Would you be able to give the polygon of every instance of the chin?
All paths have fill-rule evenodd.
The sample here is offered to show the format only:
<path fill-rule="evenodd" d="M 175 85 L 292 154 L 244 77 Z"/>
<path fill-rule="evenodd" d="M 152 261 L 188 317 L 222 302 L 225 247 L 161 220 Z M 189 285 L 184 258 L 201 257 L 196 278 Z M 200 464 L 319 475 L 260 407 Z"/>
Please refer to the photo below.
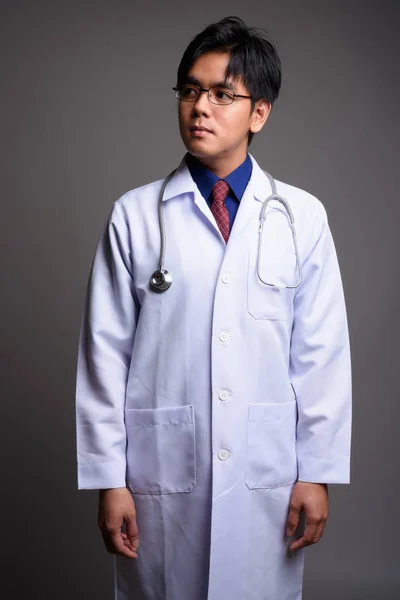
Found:
<path fill-rule="evenodd" d="M 198 157 L 212 157 L 217 155 L 218 151 L 207 146 L 207 144 L 202 143 L 201 144 L 202 140 L 193 140 L 184 140 L 184 144 L 188 152 L 190 152 L 193 156 Z"/>

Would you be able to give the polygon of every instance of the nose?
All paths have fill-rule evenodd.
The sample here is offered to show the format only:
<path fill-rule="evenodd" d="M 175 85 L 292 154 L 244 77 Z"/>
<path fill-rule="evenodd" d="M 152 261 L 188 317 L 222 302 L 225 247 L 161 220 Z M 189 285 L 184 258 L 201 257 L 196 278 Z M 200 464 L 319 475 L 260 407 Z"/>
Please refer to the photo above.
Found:
<path fill-rule="evenodd" d="M 208 97 L 208 92 L 202 91 L 201 91 L 197 99 L 193 104 L 193 112 L 196 114 L 203 114 L 207 115 L 211 113 L 211 108 L 210 103 Z"/>

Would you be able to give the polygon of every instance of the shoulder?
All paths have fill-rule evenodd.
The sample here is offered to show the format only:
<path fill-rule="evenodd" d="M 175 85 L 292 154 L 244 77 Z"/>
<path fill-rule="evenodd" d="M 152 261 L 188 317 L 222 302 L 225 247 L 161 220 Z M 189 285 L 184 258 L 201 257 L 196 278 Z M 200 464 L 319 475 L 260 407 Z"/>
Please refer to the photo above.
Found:
<path fill-rule="evenodd" d="M 159 201 L 161 192 L 163 193 L 163 199 L 167 199 L 177 194 L 181 194 L 194 189 L 194 183 L 190 175 L 184 159 L 182 159 L 181 164 L 167 175 L 167 176 L 130 190 L 126 192 L 115 201 L 111 210 L 111 220 L 118 220 L 125 223 L 129 228 L 135 224 L 140 227 L 157 217 Z M 167 188 L 163 187 L 167 183 Z"/>
<path fill-rule="evenodd" d="M 132 226 L 134 222 L 141 223 L 149 213 L 153 214 L 157 206 L 157 201 L 164 179 L 160 179 L 130 190 L 121 195 L 118 199 L 113 202 L 109 215 L 109 221 L 121 227 L 124 223 L 128 228 Z"/>
<path fill-rule="evenodd" d="M 287 199 L 293 211 L 304 213 L 308 221 L 311 216 L 315 218 L 326 218 L 326 210 L 321 200 L 309 192 L 303 189 L 282 181 L 275 179 L 278 194 Z"/>
<path fill-rule="evenodd" d="M 119 206 L 123 209 L 128 209 L 134 204 L 139 203 L 145 199 L 148 200 L 151 198 L 157 198 L 162 185 L 164 179 L 158 179 L 158 180 L 148 183 L 136 188 L 130 190 L 126 192 L 119 198 L 118 198 L 114 204 Z"/>
<path fill-rule="evenodd" d="M 129 231 L 136 227 L 143 227 L 149 213 L 156 214 L 157 199 L 164 179 L 160 179 L 130 190 L 124 193 L 112 203 L 109 210 L 105 228 L 118 231 L 120 235 L 128 235 Z"/>
<path fill-rule="evenodd" d="M 306 256 L 310 253 L 310 249 L 314 247 L 318 239 L 320 238 L 324 231 L 329 230 L 328 217 L 324 206 L 320 199 L 306 190 L 300 188 L 282 181 L 275 180 L 278 194 L 287 201 L 293 214 L 294 222 L 301 251 L 301 255 Z"/>
<path fill-rule="evenodd" d="M 326 218 L 326 214 L 325 209 L 321 201 L 313 194 L 301 188 L 278 179 L 271 173 L 261 167 L 252 155 L 250 155 L 253 163 L 253 175 L 255 192 L 261 200 L 265 193 L 264 186 L 271 189 L 271 185 L 268 180 L 268 175 L 273 178 L 279 195 L 287 201 L 297 221 L 305 221 L 308 225 L 319 215 Z"/>
<path fill-rule="evenodd" d="M 133 206 L 136 211 L 151 212 L 158 203 L 159 197 L 162 190 L 163 192 L 163 198 L 166 199 L 189 191 L 193 191 L 195 186 L 194 182 L 187 167 L 186 162 L 184 157 L 178 167 L 174 169 L 166 176 L 162 178 L 131 190 L 122 195 L 116 202 L 118 204 L 126 210 L 132 209 Z M 167 188 L 163 188 L 163 184 L 167 184 Z"/>

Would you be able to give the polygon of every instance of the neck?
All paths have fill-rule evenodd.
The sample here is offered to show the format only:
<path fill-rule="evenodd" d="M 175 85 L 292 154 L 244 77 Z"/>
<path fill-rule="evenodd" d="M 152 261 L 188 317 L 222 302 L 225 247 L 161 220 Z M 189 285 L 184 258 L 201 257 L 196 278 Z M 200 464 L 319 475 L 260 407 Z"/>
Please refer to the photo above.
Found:
<path fill-rule="evenodd" d="M 245 151 L 235 155 L 234 157 L 228 157 L 220 156 L 216 157 L 200 156 L 196 156 L 196 159 L 207 167 L 211 171 L 220 179 L 224 179 L 245 161 L 247 154 L 247 148 Z"/>

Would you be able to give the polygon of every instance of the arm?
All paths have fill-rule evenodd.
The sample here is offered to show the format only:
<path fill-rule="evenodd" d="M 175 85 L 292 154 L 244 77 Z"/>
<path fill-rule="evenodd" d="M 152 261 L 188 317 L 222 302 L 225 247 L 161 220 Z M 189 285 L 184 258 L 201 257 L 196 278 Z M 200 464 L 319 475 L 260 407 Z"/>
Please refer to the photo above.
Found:
<path fill-rule="evenodd" d="M 328 483 L 350 483 L 351 408 L 351 373 L 350 350 L 345 303 L 341 277 L 334 244 L 328 224 L 326 212 L 322 205 L 318 202 L 318 210 L 309 244 L 308 252 L 303 263 L 303 282 L 297 290 L 294 301 L 294 315 L 289 372 L 298 407 L 296 446 L 299 476 L 292 492 L 287 523 L 287 536 L 293 535 L 298 525 L 301 511 L 305 512 L 306 526 L 304 533 L 290 545 L 290 550 L 296 550 L 319 541 L 323 534 L 328 516 Z"/>
<path fill-rule="evenodd" d="M 81 327 L 78 357 L 76 396 L 77 443 L 78 459 L 78 489 L 99 489 L 98 522 L 107 551 L 131 558 L 138 558 L 139 537 L 134 500 L 125 485 L 126 461 L 126 435 L 124 419 L 125 393 L 139 308 L 139 304 L 134 288 L 132 274 L 129 229 L 127 219 L 121 206 L 116 201 L 98 244 L 89 279 Z M 122 532 L 122 525 L 126 523 L 126 533 Z"/>
<path fill-rule="evenodd" d="M 351 372 L 349 339 L 344 295 L 336 251 L 323 206 L 319 202 L 318 211 L 309 243 L 308 253 L 303 262 L 303 281 L 294 298 L 294 322 L 292 334 L 289 373 L 298 408 L 298 415 L 296 449 L 298 462 L 299 480 L 306 482 L 325 483 L 350 483 L 351 397 Z"/>
<path fill-rule="evenodd" d="M 122 206 L 117 201 L 113 207 L 102 235 L 99 241 L 90 274 L 82 320 L 79 345 L 77 373 L 76 404 L 78 465 L 78 489 L 95 489 L 124 487 L 126 467 L 126 436 L 124 420 L 125 393 L 139 306 L 133 283 L 128 222 Z"/>

